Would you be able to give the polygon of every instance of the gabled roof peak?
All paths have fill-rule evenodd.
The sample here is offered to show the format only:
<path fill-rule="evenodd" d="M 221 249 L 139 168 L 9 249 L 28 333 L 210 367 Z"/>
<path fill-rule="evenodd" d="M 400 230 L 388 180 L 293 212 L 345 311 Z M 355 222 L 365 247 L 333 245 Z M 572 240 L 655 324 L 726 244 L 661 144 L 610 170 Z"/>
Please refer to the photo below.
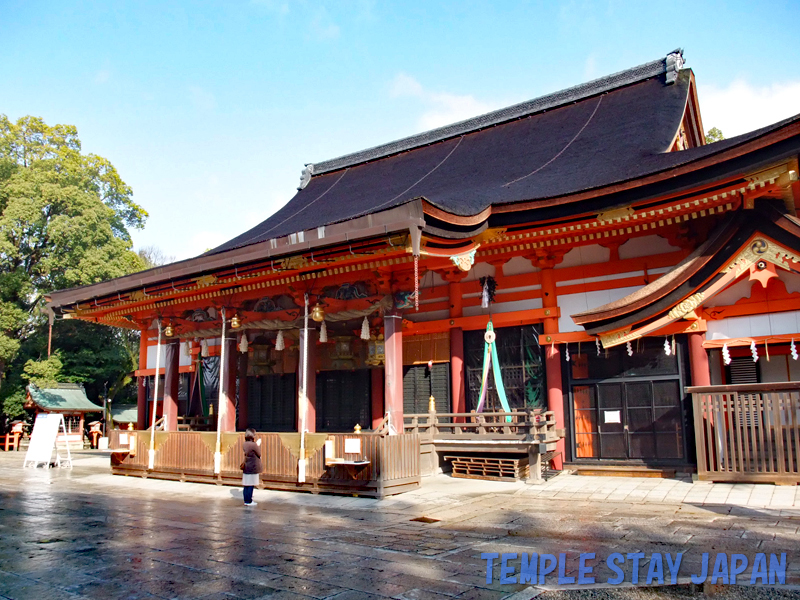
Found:
<path fill-rule="evenodd" d="M 374 160 L 476 131 L 488 127 L 575 102 L 650 78 L 666 74 L 666 84 L 674 83 L 684 63 L 683 50 L 679 48 L 670 53 L 665 57 L 610 75 L 547 95 L 456 123 L 329 160 L 318 163 L 308 163 L 303 172 L 299 189 L 303 189 L 308 183 L 312 176 L 318 175 Z"/>

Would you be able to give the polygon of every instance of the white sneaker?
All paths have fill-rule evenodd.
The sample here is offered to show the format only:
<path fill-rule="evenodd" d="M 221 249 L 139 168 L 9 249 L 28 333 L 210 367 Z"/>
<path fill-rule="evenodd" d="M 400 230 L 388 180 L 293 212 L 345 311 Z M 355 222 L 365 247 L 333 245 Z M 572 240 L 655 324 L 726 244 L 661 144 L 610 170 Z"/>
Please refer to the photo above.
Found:
<path fill-rule="evenodd" d="M 257 502 L 253 502 L 255 501 L 248 503 L 243 504 L 246 506 L 256 506 L 257 504 Z"/>

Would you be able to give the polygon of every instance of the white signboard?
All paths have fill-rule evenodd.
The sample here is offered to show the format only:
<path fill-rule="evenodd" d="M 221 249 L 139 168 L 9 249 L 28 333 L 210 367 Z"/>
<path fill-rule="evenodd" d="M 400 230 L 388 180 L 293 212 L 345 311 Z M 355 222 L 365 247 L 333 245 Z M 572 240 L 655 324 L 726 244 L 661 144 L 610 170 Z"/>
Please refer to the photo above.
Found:
<path fill-rule="evenodd" d="M 608 411 L 604 411 L 604 423 L 609 424 L 617 424 L 621 423 L 621 411 L 618 410 L 614 411 L 606 410 Z"/>
<path fill-rule="evenodd" d="M 51 464 L 53 448 L 56 448 L 56 463 L 61 467 L 63 462 L 71 468 L 68 444 L 66 444 L 67 459 L 65 462 L 58 453 L 57 438 L 60 430 L 66 434 L 63 416 L 62 414 L 51 414 L 39 413 L 36 418 L 25 459 L 24 466 L 36 466 L 43 463 L 47 466 Z"/>
<path fill-rule="evenodd" d="M 355 438 L 345 438 L 344 443 L 344 454 L 361 454 L 361 439 Z"/>

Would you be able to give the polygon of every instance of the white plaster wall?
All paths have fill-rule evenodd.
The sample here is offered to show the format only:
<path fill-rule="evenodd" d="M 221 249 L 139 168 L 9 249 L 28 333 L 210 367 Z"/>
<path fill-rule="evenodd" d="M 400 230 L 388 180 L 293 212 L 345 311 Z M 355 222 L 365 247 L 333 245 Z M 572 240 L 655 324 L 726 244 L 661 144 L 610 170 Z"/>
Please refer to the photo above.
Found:
<path fill-rule="evenodd" d="M 720 292 L 703 304 L 708 307 L 721 306 L 726 306 L 731 305 L 743 298 L 749 298 L 750 296 L 752 282 L 747 278 L 732 285 Z"/>
<path fill-rule="evenodd" d="M 540 298 L 508 302 L 503 302 L 499 301 L 491 305 L 491 309 L 492 313 L 503 313 L 524 310 L 537 309 L 542 308 L 542 302 Z M 479 305 L 477 306 L 464 307 L 463 312 L 464 316 L 472 316 L 484 314 L 488 314 L 488 309 L 484 309 Z M 502 299 L 498 294 L 497 299 Z"/>
<path fill-rule="evenodd" d="M 800 275 L 786 270 L 778 269 L 778 273 L 780 278 L 786 285 L 787 292 L 792 293 L 800 292 Z"/>
<path fill-rule="evenodd" d="M 531 261 L 521 256 L 518 256 L 511 259 L 503 265 L 503 272 L 505 276 L 519 275 L 521 274 L 534 273 L 540 270 L 537 268 L 533 267 Z"/>
<path fill-rule="evenodd" d="M 663 237 L 655 235 L 632 238 L 620 246 L 619 251 L 620 259 L 626 259 L 668 253 L 677 251 L 679 248 L 673 246 Z"/>
<path fill-rule="evenodd" d="M 427 288 L 445 285 L 449 284 L 438 274 L 434 271 L 428 271 L 423 273 L 420 279 L 420 288 Z M 412 275 L 412 281 L 413 279 L 413 273 Z"/>
<path fill-rule="evenodd" d="M 561 268 L 608 262 L 610 258 L 610 250 L 598 244 L 584 246 L 578 246 L 566 253 L 562 262 L 555 266 L 556 269 Z"/>
<path fill-rule="evenodd" d="M 156 368 L 157 345 L 147 347 L 147 368 L 152 369 Z M 190 366 L 192 360 L 191 356 L 186 356 L 183 348 L 184 342 L 181 342 L 179 349 L 179 366 Z M 162 370 L 165 366 L 166 352 L 166 345 L 162 344 L 161 349 L 161 360 L 159 366 Z M 218 345 L 219 341 L 217 338 L 216 342 Z"/>
<path fill-rule="evenodd" d="M 778 335 L 788 335 L 797 334 L 800 342 L 800 310 L 770 314 L 728 318 L 715 321 L 708 321 L 707 339 L 721 339 Z"/>

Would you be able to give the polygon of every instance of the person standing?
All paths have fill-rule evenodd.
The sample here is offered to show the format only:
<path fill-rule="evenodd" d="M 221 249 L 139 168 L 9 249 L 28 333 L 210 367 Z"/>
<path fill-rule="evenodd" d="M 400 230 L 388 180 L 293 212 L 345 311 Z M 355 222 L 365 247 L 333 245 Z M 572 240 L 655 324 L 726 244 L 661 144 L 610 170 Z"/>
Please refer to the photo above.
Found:
<path fill-rule="evenodd" d="M 242 480 L 244 503 L 245 506 L 254 506 L 258 504 L 253 501 L 253 494 L 254 488 L 259 482 L 259 475 L 263 469 L 261 459 L 261 439 L 255 441 L 256 430 L 248 428 L 245 433 L 245 440 L 243 447 L 245 457 L 242 464 L 243 474 Z"/>

